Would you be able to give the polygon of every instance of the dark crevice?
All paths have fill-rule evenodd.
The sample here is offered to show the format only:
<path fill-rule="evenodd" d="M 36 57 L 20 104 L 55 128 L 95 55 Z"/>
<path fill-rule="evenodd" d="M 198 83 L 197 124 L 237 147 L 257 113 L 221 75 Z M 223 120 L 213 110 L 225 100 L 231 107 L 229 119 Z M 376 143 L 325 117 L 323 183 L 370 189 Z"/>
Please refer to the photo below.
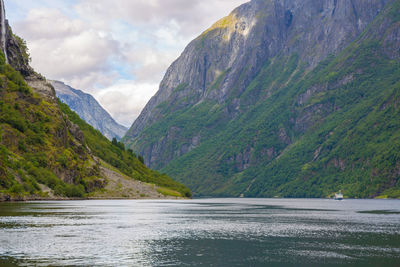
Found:
<path fill-rule="evenodd" d="M 354 16 L 357 21 L 358 19 L 358 14 L 356 8 L 354 4 L 354 1 L 351 1 L 351 3 L 353 11 Z"/>
<path fill-rule="evenodd" d="M 288 9 L 285 13 L 285 24 L 288 29 L 292 23 L 293 19 L 293 15 L 291 11 L 289 10 Z"/>
<path fill-rule="evenodd" d="M 336 10 L 337 4 L 337 0 L 334 0 L 334 7 L 332 12 L 332 16 L 334 16 Z"/>
<path fill-rule="evenodd" d="M 204 60 L 203 64 L 204 62 L 203 77 L 203 92 L 205 92 L 206 88 L 207 71 L 207 64 L 208 64 L 207 60 L 207 56 L 204 56 Z"/>

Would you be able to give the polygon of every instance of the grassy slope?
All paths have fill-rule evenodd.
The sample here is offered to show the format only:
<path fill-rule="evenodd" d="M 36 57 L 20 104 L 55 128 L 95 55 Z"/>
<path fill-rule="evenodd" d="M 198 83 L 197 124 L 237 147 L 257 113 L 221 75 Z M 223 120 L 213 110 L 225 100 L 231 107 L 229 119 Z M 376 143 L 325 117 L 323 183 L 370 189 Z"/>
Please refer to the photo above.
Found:
<path fill-rule="evenodd" d="M 84 121 L 74 112 L 70 110 L 68 106 L 60 102 L 59 102 L 62 112 L 68 116 L 69 120 L 78 125 L 82 131 L 85 137 L 85 144 L 89 147 L 93 154 L 106 162 L 124 174 L 140 181 L 153 184 L 179 192 L 185 197 L 191 197 L 191 193 L 189 189 L 182 184 L 175 181 L 165 174 L 161 174 L 146 167 L 131 150 L 125 150 L 123 143 L 114 144 L 111 142 L 98 131 Z"/>
<path fill-rule="evenodd" d="M 114 145 L 82 120 L 65 105 L 53 102 L 48 102 L 29 88 L 20 74 L 5 63 L 4 55 L 0 54 L 0 195 L 7 195 L 15 199 L 27 197 L 44 198 L 49 196 L 44 190 L 43 185 L 47 185 L 58 197 L 84 197 L 89 193 L 103 189 L 107 182 L 100 172 L 100 167 L 93 158 L 93 154 L 115 167 L 117 171 L 127 174 L 135 179 L 159 185 L 172 194 L 180 194 L 187 197 L 191 195 L 190 190 L 181 184 L 174 181 L 166 175 L 151 170 L 144 166 L 136 156 L 118 145 Z M 83 143 L 76 138 L 71 132 L 71 124 L 69 120 L 78 125 L 83 133 Z"/>
<path fill-rule="evenodd" d="M 349 197 L 373 197 L 379 195 L 400 198 L 400 186 L 399 182 L 400 164 L 399 82 L 400 72 L 399 60 L 389 60 L 382 48 L 382 33 L 378 28 L 384 19 L 390 19 L 389 28 L 399 26 L 398 4 L 394 3 L 361 37 L 336 58 L 330 57 L 309 73 L 305 73 L 295 54 L 289 58 L 278 57 L 268 62 L 244 93 L 239 95 L 234 89 L 231 98 L 240 98 L 241 112 L 232 120 L 227 120 L 223 112 L 225 107 L 206 101 L 200 104 L 172 114 L 144 131 L 145 136 L 159 136 L 153 133 L 168 131 L 171 126 L 182 125 L 181 136 L 193 136 L 194 131 L 200 133 L 203 141 L 201 145 L 185 155 L 174 160 L 162 170 L 184 182 L 198 195 L 235 195 L 258 196 L 325 197 L 340 189 Z M 245 170 L 235 160 L 238 155 L 244 155 L 248 150 L 250 167 Z M 303 93 L 312 88 L 316 90 L 305 103 L 298 102 Z M 295 121 L 307 117 L 308 126 L 303 129 L 299 128 Z M 178 148 L 181 142 L 178 138 L 171 149 Z M 143 138 L 142 142 L 152 142 Z"/>
<path fill-rule="evenodd" d="M 0 146 L 0 164 L 1 168 L 0 179 L 0 192 L 16 197 L 21 197 L 29 195 L 33 195 L 45 197 L 46 195 L 41 189 L 39 183 L 46 185 L 55 191 L 59 196 L 82 197 L 85 193 L 85 185 L 88 180 L 97 180 L 100 184 L 102 180 L 97 169 L 92 163 L 88 154 L 75 140 L 66 129 L 67 124 L 55 103 L 48 102 L 32 91 L 26 84 L 22 76 L 8 65 L 5 64 L 4 55 L 0 54 L 0 80 L 1 84 L 0 99 L 0 131 L 1 135 Z M 64 180 L 59 179 L 58 175 L 64 176 Z"/>

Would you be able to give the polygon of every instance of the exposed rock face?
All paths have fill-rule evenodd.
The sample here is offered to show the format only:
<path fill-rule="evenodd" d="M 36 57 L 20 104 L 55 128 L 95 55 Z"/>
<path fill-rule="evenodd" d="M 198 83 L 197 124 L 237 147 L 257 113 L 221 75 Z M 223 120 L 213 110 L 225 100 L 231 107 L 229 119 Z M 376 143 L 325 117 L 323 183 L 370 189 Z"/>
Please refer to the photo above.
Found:
<path fill-rule="evenodd" d="M 80 90 L 77 90 L 67 85 L 62 82 L 56 81 L 51 81 L 51 83 L 54 87 L 56 91 L 57 96 L 62 102 L 66 104 L 74 111 L 84 120 L 98 130 L 105 136 L 110 140 L 115 137 L 119 139 L 127 132 L 127 128 L 119 124 L 111 117 L 109 113 L 102 108 L 100 104 L 96 101 L 94 97 L 89 94 L 85 93 Z"/>
<path fill-rule="evenodd" d="M 21 73 L 24 77 L 29 86 L 36 90 L 36 92 L 40 94 L 50 101 L 56 101 L 56 95 L 53 87 L 48 83 L 44 77 L 34 71 L 32 67 L 28 64 L 30 60 L 26 45 L 23 40 L 18 37 L 14 35 L 5 17 L 5 13 L 4 9 L 1 13 L 2 17 L 0 19 L 0 27 L 2 45 L 1 49 L 6 58 L 6 63 L 10 64 L 13 68 Z M 3 1 L 0 2 L 3 9 Z"/>
<path fill-rule="evenodd" d="M 400 189 L 392 189 L 393 173 L 397 173 L 400 144 L 396 141 L 400 132 L 398 109 L 399 54 L 400 4 L 398 0 L 286 0 L 254 0 L 237 8 L 227 17 L 219 21 L 188 45 L 183 53 L 169 68 L 156 95 L 152 98 L 124 138 L 125 143 L 144 157 L 146 164 L 175 177 L 186 184 L 198 195 L 270 197 L 278 196 L 297 197 L 325 197 L 340 189 L 351 197 L 373 197 L 386 192 L 395 197 L 400 196 Z"/>
<path fill-rule="evenodd" d="M 133 144 L 138 152 L 144 154 L 147 164 L 159 168 L 164 166 L 176 157 L 189 150 L 181 147 L 174 151 L 168 148 L 169 142 L 161 135 L 154 143 L 143 143 L 142 132 L 152 126 L 162 121 L 169 115 L 207 100 L 214 100 L 221 104 L 228 104 L 225 112 L 227 117 L 233 119 L 240 111 L 241 103 L 239 97 L 258 73 L 266 62 L 280 56 L 288 56 L 297 54 L 307 70 L 311 70 L 329 55 L 338 53 L 357 37 L 385 6 L 388 0 L 328 0 L 324 1 L 314 0 L 254 0 L 237 8 L 228 16 L 219 21 L 188 45 L 182 54 L 170 67 L 160 85 L 160 89 L 147 105 L 129 130 L 124 139 L 127 144 Z M 186 136 L 185 146 L 190 145 L 192 137 L 198 134 L 194 132 L 192 136 Z M 398 37 L 398 30 L 387 37 L 388 41 Z M 169 110 L 158 108 L 161 104 L 168 106 Z M 316 108 L 323 113 L 328 107 L 321 107 Z M 306 114 L 299 122 L 308 122 Z M 308 96 L 304 94 L 300 102 L 307 100 Z M 306 125 L 298 128 L 306 128 Z"/>
<path fill-rule="evenodd" d="M 33 88 L 35 91 L 43 96 L 47 99 L 51 101 L 56 101 L 56 94 L 54 89 L 50 82 L 48 81 L 43 77 L 35 73 L 33 73 L 30 75 L 25 77 L 25 80 L 29 86 Z"/>

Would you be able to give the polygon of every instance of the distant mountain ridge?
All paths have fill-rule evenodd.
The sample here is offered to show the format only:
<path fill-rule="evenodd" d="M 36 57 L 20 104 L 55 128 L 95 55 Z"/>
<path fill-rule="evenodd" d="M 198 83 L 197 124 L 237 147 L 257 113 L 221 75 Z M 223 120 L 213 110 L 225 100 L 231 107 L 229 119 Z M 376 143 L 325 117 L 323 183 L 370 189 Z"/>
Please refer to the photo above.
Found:
<path fill-rule="evenodd" d="M 71 87 L 60 81 L 56 81 L 52 80 L 50 82 L 55 89 L 57 97 L 64 103 L 66 104 L 84 120 L 89 124 L 99 131 L 111 141 L 115 136 L 119 141 L 124 135 L 128 129 L 124 126 L 117 123 L 111 116 L 97 101 L 93 96 L 80 90 Z"/>

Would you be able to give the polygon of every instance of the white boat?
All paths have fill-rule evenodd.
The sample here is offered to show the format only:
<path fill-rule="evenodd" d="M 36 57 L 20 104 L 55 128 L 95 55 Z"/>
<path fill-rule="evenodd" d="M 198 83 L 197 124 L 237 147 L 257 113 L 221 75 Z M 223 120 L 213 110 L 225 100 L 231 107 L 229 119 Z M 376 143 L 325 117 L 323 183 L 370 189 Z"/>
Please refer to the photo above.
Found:
<path fill-rule="evenodd" d="M 342 200 L 343 199 L 343 195 L 340 191 L 339 193 L 335 193 L 334 199 L 337 200 Z"/>

